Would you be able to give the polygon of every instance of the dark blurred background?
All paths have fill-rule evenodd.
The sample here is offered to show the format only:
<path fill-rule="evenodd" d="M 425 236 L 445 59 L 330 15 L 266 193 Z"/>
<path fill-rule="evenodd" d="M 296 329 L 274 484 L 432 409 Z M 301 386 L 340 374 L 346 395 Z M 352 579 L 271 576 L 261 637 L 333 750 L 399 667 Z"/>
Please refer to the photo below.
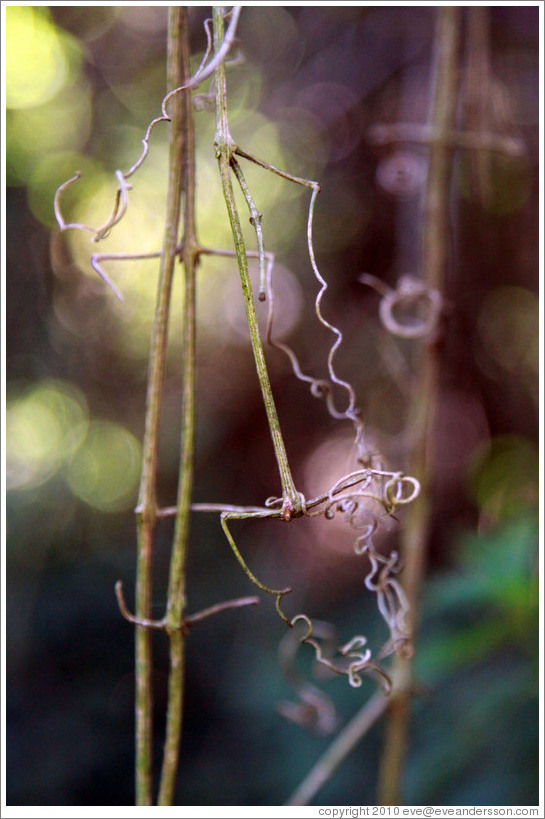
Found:
<path fill-rule="evenodd" d="M 93 225 L 104 223 L 112 207 L 116 168 L 128 169 L 138 157 L 147 123 L 158 114 L 165 89 L 166 6 L 14 6 L 7 8 L 7 652 L 7 801 L 9 805 L 133 805 L 133 630 L 117 610 L 113 584 L 121 578 L 132 608 L 135 565 L 135 505 L 142 433 L 148 345 L 154 302 L 157 261 L 103 264 L 126 298 L 122 305 L 89 266 L 91 251 L 148 253 L 161 247 L 168 140 L 166 124 L 154 129 L 149 157 L 133 180 L 130 212 L 101 247 L 91 244 L 89 232 L 57 232 L 52 205 L 56 187 L 80 169 L 83 177 L 63 198 L 66 218 Z M 475 171 L 475 154 L 454 152 L 450 208 L 451 235 L 433 491 L 433 520 L 416 669 L 423 696 L 416 700 L 404 786 L 408 805 L 530 805 L 538 802 L 538 609 L 537 582 L 538 426 L 538 8 L 521 5 L 486 7 L 479 41 L 472 40 L 471 7 L 462 8 L 458 124 L 523 141 L 520 156 L 486 153 L 487 185 Z M 321 181 L 315 217 L 315 252 L 329 286 L 322 310 L 346 335 L 337 359 L 339 374 L 352 381 L 371 434 L 394 469 L 405 467 L 404 432 L 411 345 L 388 336 L 378 320 L 378 294 L 357 280 L 366 271 L 392 286 L 401 274 L 419 275 L 420 199 L 425 179 L 426 147 L 413 144 L 372 145 L 373 125 L 426 121 L 430 104 L 430 65 L 437 7 L 247 6 L 240 17 L 239 44 L 244 60 L 227 72 L 232 136 L 242 147 L 295 174 Z M 177 805 L 282 805 L 332 739 L 313 735 L 278 716 L 277 703 L 295 698 L 278 664 L 278 644 L 285 631 L 268 598 L 257 607 L 226 612 L 196 627 L 189 638 L 184 734 Z M 199 274 L 198 421 L 195 500 L 254 505 L 281 491 L 242 315 L 237 272 L 231 260 L 204 259 Z M 295 586 L 287 608 L 336 623 L 342 640 L 364 632 L 375 650 L 387 638 L 347 531 L 333 523 L 299 520 L 290 524 L 245 522 L 235 526 L 239 545 L 256 574 L 268 583 Z M 306 371 L 323 377 L 331 338 L 317 323 L 312 308 L 317 289 L 306 250 L 307 191 L 250 166 L 246 172 L 263 218 L 266 246 L 275 253 L 279 336 L 293 344 Z M 279 412 L 298 487 L 313 497 L 350 469 L 350 429 L 334 420 L 292 375 L 286 359 L 274 349 L 267 354 Z M 200 515 L 192 521 L 188 590 L 190 611 L 255 591 L 232 557 L 216 515 Z M 199 240 L 209 247 L 230 247 L 213 150 L 213 113 L 197 112 Z M 175 503 L 179 428 L 180 283 L 175 287 L 161 451 L 160 503 Z M 316 798 L 316 804 L 374 804 L 381 725 L 370 732 Z M 367 677 L 359 691 L 334 678 L 323 685 L 345 723 L 372 693 L 376 685 Z M 172 523 L 164 521 L 158 532 L 154 597 L 155 616 L 163 614 Z M 160 760 L 168 660 L 164 638 L 156 636 L 156 752 Z M 190 7 L 196 68 L 204 50 L 204 7 Z M 385 534 L 385 546 L 394 547 L 399 529 L 395 525 Z"/>

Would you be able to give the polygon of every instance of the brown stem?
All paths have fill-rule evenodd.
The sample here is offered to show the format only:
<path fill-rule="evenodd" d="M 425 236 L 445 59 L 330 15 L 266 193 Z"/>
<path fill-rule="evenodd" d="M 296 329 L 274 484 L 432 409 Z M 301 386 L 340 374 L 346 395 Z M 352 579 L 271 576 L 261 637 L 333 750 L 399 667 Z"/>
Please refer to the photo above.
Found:
<path fill-rule="evenodd" d="M 179 96 L 172 104 L 171 154 L 165 229 L 159 274 L 157 298 L 150 352 L 143 452 L 143 464 L 139 492 L 137 521 L 138 543 L 136 590 L 136 619 L 150 620 L 151 606 L 153 548 L 157 516 L 156 485 L 157 481 L 158 441 L 168 336 L 168 323 L 172 282 L 179 226 L 182 173 L 181 151 L 183 134 L 180 128 L 182 105 Z M 152 635 L 150 629 L 136 625 L 136 805 L 152 805 L 153 793 L 152 750 Z M 167 86 L 171 88 L 181 84 L 182 74 L 180 54 L 182 9 L 177 6 L 171 14 L 169 25 L 167 66 Z"/>
<path fill-rule="evenodd" d="M 185 89 L 172 101 L 171 179 L 173 186 L 173 197 L 179 205 L 181 191 L 185 192 L 183 245 L 184 285 L 183 336 L 181 449 L 176 520 L 170 567 L 167 605 L 165 620 L 170 646 L 170 663 L 165 745 L 158 799 L 158 805 L 173 805 L 182 728 L 185 658 L 185 632 L 183 628 L 186 599 L 186 582 L 185 569 L 187 556 L 193 475 L 195 420 L 196 269 L 199 250 L 196 236 L 195 213 L 195 141 L 191 89 Z M 175 32 L 178 44 L 171 85 L 182 85 L 190 75 L 190 52 L 187 8 L 177 6 L 170 9 L 170 26 Z M 176 251 L 177 235 L 173 246 Z"/>
<path fill-rule="evenodd" d="M 430 521 L 430 491 L 433 467 L 430 458 L 430 435 L 433 431 L 439 368 L 437 344 L 422 342 L 412 404 L 409 409 L 409 425 L 415 440 L 409 472 L 418 476 L 422 487 L 421 498 L 409 507 L 405 525 L 401 535 L 401 546 L 404 563 L 403 584 L 410 608 L 408 625 L 414 637 L 418 624 L 418 610 Z M 443 292 L 448 239 L 447 206 L 451 160 L 451 152 L 445 141 L 438 140 L 431 145 L 428 179 L 423 218 L 422 271 L 426 287 Z M 394 687 L 386 726 L 384 747 L 379 773 L 377 805 L 402 805 L 401 784 L 409 725 L 412 682 L 412 661 L 410 657 L 396 657 L 393 672 Z M 438 8 L 436 36 L 436 71 L 435 96 L 432 109 L 432 123 L 439 133 L 445 133 L 452 127 L 456 102 L 457 62 L 460 11 L 458 7 Z"/>

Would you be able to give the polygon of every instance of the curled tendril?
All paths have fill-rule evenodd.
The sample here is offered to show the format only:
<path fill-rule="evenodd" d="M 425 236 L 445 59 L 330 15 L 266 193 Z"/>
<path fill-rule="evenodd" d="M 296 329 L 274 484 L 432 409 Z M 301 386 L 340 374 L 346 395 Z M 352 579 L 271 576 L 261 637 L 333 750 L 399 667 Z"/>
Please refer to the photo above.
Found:
<path fill-rule="evenodd" d="M 75 229 L 86 230 L 92 233 L 96 233 L 96 229 L 81 223 L 67 223 L 64 219 L 60 207 L 60 199 L 65 190 L 81 178 L 81 172 L 77 171 L 74 175 L 59 186 L 56 191 L 53 204 L 55 216 L 60 230 L 62 231 L 73 228 Z"/>
<path fill-rule="evenodd" d="M 331 488 L 328 494 L 328 503 L 324 511 L 326 518 L 332 519 L 336 511 L 344 512 L 350 525 L 359 528 L 355 516 L 362 511 L 369 515 L 362 505 L 364 499 L 376 501 L 382 505 L 386 513 L 392 515 L 397 506 L 409 503 L 416 499 L 420 491 L 420 482 L 412 476 L 407 476 L 400 472 L 390 472 L 370 468 L 366 468 L 345 475 Z M 355 492 L 353 487 L 357 480 L 360 484 Z M 350 491 L 345 495 L 341 494 L 345 489 Z"/>
<path fill-rule="evenodd" d="M 379 654 L 380 659 L 394 652 L 406 656 L 412 654 L 411 631 L 408 621 L 409 605 L 404 591 L 396 576 L 400 570 L 398 554 L 394 551 L 387 557 L 380 555 L 373 546 L 373 537 L 378 528 L 379 521 L 369 508 L 369 501 L 378 501 L 390 516 L 398 505 L 412 502 L 418 495 L 421 486 L 416 479 L 399 472 L 393 473 L 380 470 L 366 469 L 346 475 L 333 486 L 328 495 L 328 502 L 324 510 L 325 518 L 332 519 L 337 511 L 343 513 L 348 524 L 359 533 L 354 542 L 353 547 L 356 554 L 368 556 L 371 568 L 364 581 L 366 587 L 377 595 L 377 608 L 389 628 L 390 638 Z M 360 485 L 354 489 L 354 480 L 360 478 Z"/>
<path fill-rule="evenodd" d="M 298 647 L 306 643 L 313 647 L 315 653 L 316 673 L 321 666 L 334 673 L 347 676 L 350 685 L 355 688 L 362 687 L 362 673 L 374 673 L 379 675 L 383 692 L 387 695 L 391 692 L 391 682 L 387 674 L 371 660 L 371 651 L 366 645 L 366 638 L 359 635 L 354 637 L 346 644 L 338 648 L 336 630 L 331 624 L 320 621 L 311 621 L 307 615 L 299 614 L 290 621 L 293 628 L 297 622 L 305 623 L 307 631 L 301 639 L 291 631 L 282 638 L 279 647 L 279 661 L 287 681 L 299 695 L 299 702 L 281 702 L 278 707 L 279 712 L 286 718 L 317 734 L 325 735 L 333 732 L 338 725 L 338 717 L 333 703 L 328 696 L 300 674 L 295 663 L 295 659 Z M 335 654 L 341 655 L 342 661 L 333 662 Z"/>
<path fill-rule="evenodd" d="M 384 487 L 384 496 L 388 511 L 393 512 L 397 506 L 407 504 L 412 502 L 418 497 L 421 487 L 419 481 L 412 476 L 407 476 L 397 472 L 391 479 L 387 481 Z"/>
<path fill-rule="evenodd" d="M 362 683 L 361 672 L 372 672 L 379 675 L 384 692 L 388 694 L 391 690 L 391 682 L 386 672 L 371 660 L 372 652 L 367 646 L 362 654 L 361 650 L 366 644 L 368 639 L 360 635 L 354 637 L 337 651 L 349 663 L 342 665 L 325 656 L 321 645 L 314 637 L 314 628 L 311 620 L 306 614 L 300 614 L 291 619 L 292 628 L 297 622 L 304 622 L 307 627 L 307 633 L 300 639 L 300 643 L 311 645 L 315 652 L 315 661 L 337 674 L 347 676 L 351 687 L 360 687 Z"/>
<path fill-rule="evenodd" d="M 315 301 L 315 311 L 318 319 L 323 326 L 335 335 L 335 340 L 329 351 L 327 361 L 329 380 L 316 378 L 303 373 L 296 354 L 290 346 L 273 338 L 274 308 L 274 291 L 272 285 L 273 256 L 266 267 L 261 232 L 261 216 L 246 188 L 238 163 L 234 159 L 231 164 L 240 183 L 251 213 L 251 221 L 256 230 L 259 248 L 260 266 L 260 301 L 268 300 L 268 311 L 266 337 L 269 344 L 284 353 L 288 357 L 294 373 L 298 379 L 310 385 L 311 394 L 315 397 L 325 399 L 327 408 L 332 417 L 339 420 L 345 419 L 351 421 L 355 430 L 355 442 L 358 460 L 367 458 L 368 454 L 365 444 L 364 431 L 360 410 L 356 403 L 356 397 L 352 385 L 338 376 L 334 364 L 335 355 L 343 341 L 343 332 L 324 317 L 321 304 L 328 285 L 319 270 L 315 258 L 313 242 L 313 217 L 316 198 L 321 189 L 319 183 L 293 176 L 265 162 L 235 146 L 232 152 L 286 179 L 311 189 L 311 197 L 309 207 L 307 225 L 307 240 L 309 256 L 313 272 L 320 285 Z M 337 409 L 334 399 L 333 384 L 347 391 L 348 404 L 344 410 Z"/>
<path fill-rule="evenodd" d="M 330 504 L 339 503 L 343 498 L 340 499 L 336 496 L 354 485 L 354 479 L 357 479 L 358 485 L 358 492 L 363 492 L 369 485 L 373 478 L 373 470 L 369 468 L 362 470 L 357 470 L 346 475 L 337 481 L 329 491 L 328 496 Z"/>
<path fill-rule="evenodd" d="M 324 736 L 333 733 L 337 727 L 339 720 L 335 705 L 329 697 L 300 673 L 296 663 L 296 655 L 302 641 L 293 627 L 284 636 L 280 641 L 278 651 L 279 663 L 286 680 L 298 695 L 298 702 L 281 701 L 276 708 L 282 716 L 315 734 Z M 334 654 L 336 645 L 336 634 L 335 629 L 331 624 L 316 620 L 313 625 L 316 635 L 324 641 L 324 650 L 327 656 Z"/>
<path fill-rule="evenodd" d="M 377 594 L 377 606 L 390 631 L 390 638 L 381 651 L 379 657 L 383 658 L 394 652 L 403 656 L 412 656 L 411 630 L 407 620 L 409 612 L 409 605 L 404 591 L 396 576 L 401 570 L 398 553 L 393 550 L 388 557 L 378 554 L 370 541 L 360 553 L 367 554 L 371 565 L 371 569 L 364 581 L 366 587 L 371 591 Z"/>
<path fill-rule="evenodd" d="M 164 115 L 153 119 L 149 124 L 145 136 L 142 140 L 143 149 L 141 155 L 137 160 L 125 174 L 125 178 L 127 178 L 134 174 L 146 159 L 149 149 L 149 142 L 151 135 L 151 133 L 155 126 L 160 122 L 171 121 L 171 117 Z"/>
<path fill-rule="evenodd" d="M 397 336 L 412 339 L 432 337 L 436 331 L 443 308 L 443 299 L 441 294 L 438 290 L 428 287 L 416 277 L 406 275 L 401 277 L 395 290 L 390 288 L 378 279 L 370 274 L 363 274 L 359 280 L 377 290 L 382 296 L 379 307 L 379 313 L 382 324 L 388 331 Z M 402 322 L 395 316 L 394 311 L 400 308 L 406 309 L 410 308 L 415 314 L 408 320 Z M 416 315 L 417 310 L 424 311 L 424 318 Z"/>
<path fill-rule="evenodd" d="M 93 241 L 97 242 L 107 237 L 110 233 L 112 228 L 121 221 L 128 207 L 128 191 L 132 189 L 131 185 L 127 183 L 126 178 L 120 170 L 115 172 L 119 187 L 116 192 L 113 210 L 109 218 L 103 226 L 96 228 L 80 223 L 67 223 L 64 219 L 60 207 L 60 198 L 67 188 L 81 178 L 81 172 L 77 171 L 75 175 L 60 185 L 56 192 L 54 199 L 54 211 L 60 230 L 64 231 L 72 228 L 77 229 L 84 230 L 94 233 Z"/>
<path fill-rule="evenodd" d="M 339 718 L 333 701 L 318 688 L 309 683 L 297 693 L 299 693 L 299 702 L 283 701 L 279 702 L 276 707 L 279 714 L 287 720 L 318 736 L 329 736 L 337 729 Z"/>
<path fill-rule="evenodd" d="M 335 673 L 348 676 L 351 687 L 360 687 L 362 683 L 361 673 L 373 672 L 379 675 L 385 692 L 389 692 L 391 684 L 387 675 L 371 658 L 370 648 L 361 651 L 366 644 L 366 638 L 358 635 L 339 649 L 340 655 L 348 661 L 348 665 L 340 665 L 324 655 L 322 647 L 314 637 L 314 628 L 311 619 L 305 614 L 298 614 L 290 620 L 283 611 L 281 605 L 283 598 L 292 591 L 291 588 L 275 589 L 269 587 L 256 578 L 245 562 L 229 530 L 228 521 L 235 519 L 278 517 L 282 515 L 279 505 L 281 499 L 269 498 L 265 509 L 245 512 L 222 512 L 220 517 L 222 528 L 235 555 L 244 572 L 259 589 L 276 598 L 276 610 L 281 619 L 292 629 L 297 622 L 305 622 L 308 631 L 299 641 L 303 644 L 309 644 L 314 648 L 316 662 L 326 667 Z M 389 557 L 388 561 L 374 551 L 370 538 L 375 526 L 368 524 L 364 536 L 367 542 L 361 553 L 367 550 L 371 561 L 371 571 L 365 579 L 366 587 L 377 593 L 379 601 L 379 609 L 390 626 L 392 642 L 397 646 L 408 641 L 404 618 L 408 607 L 403 605 L 404 595 L 400 586 L 390 578 L 390 574 L 397 571 L 397 555 Z M 335 502 L 342 505 L 352 524 L 356 526 L 354 516 L 358 510 L 354 499 L 343 498 Z M 302 514 L 308 514 L 305 506 Z M 381 568 L 381 564 L 385 564 L 385 568 Z"/>
<path fill-rule="evenodd" d="M 408 621 L 409 605 L 402 587 L 396 577 L 400 570 L 398 555 L 394 550 L 387 558 L 378 553 L 373 544 L 373 537 L 379 526 L 379 518 L 370 510 L 369 501 L 379 503 L 390 516 L 398 505 L 412 502 L 421 490 L 418 480 L 399 472 L 392 472 L 368 467 L 344 475 L 324 494 L 307 502 L 302 494 L 300 508 L 293 517 L 323 515 L 327 519 L 332 519 L 337 511 L 342 513 L 350 526 L 358 533 L 353 545 L 356 555 L 368 555 L 371 568 L 364 580 L 365 587 L 377 595 L 377 606 L 390 631 L 390 638 L 379 654 L 379 659 L 393 653 L 408 656 L 412 653 L 411 628 Z M 374 671 L 381 676 L 386 690 L 390 684 L 385 674 L 377 664 L 372 662 L 369 649 L 361 650 L 365 644 L 365 638 L 358 636 L 341 648 L 339 653 L 351 661 L 344 667 L 324 656 L 321 645 L 313 638 L 313 623 L 307 615 L 300 614 L 290 620 L 282 609 L 283 598 L 291 592 L 291 588 L 273 589 L 260 582 L 247 566 L 235 543 L 228 526 L 230 520 L 274 518 L 286 519 L 283 498 L 269 497 L 262 508 L 229 507 L 222 510 L 220 517 L 222 528 L 233 551 L 244 572 L 259 589 L 276 598 L 276 610 L 281 619 L 291 628 L 298 622 L 305 622 L 308 631 L 300 642 L 313 645 L 317 662 L 337 673 L 347 675 L 353 688 L 361 685 L 361 672 Z M 199 511 L 217 511 L 218 504 L 199 504 Z"/>
<path fill-rule="evenodd" d="M 207 37 L 207 47 L 202 61 L 194 76 L 185 84 L 167 93 L 163 99 L 161 106 L 162 115 L 152 120 L 149 124 L 142 142 L 143 147 L 141 155 L 126 173 L 116 169 L 115 174 L 118 184 L 112 213 L 104 225 L 97 228 L 81 223 L 66 221 L 62 214 L 60 203 L 62 195 L 66 189 L 81 178 L 81 171 L 76 172 L 74 176 L 62 183 L 57 189 L 54 199 L 54 212 L 60 230 L 77 229 L 87 231 L 94 234 L 93 241 L 98 242 L 108 237 L 113 227 L 121 221 L 128 207 L 128 192 L 132 187 L 126 180 L 141 167 L 148 154 L 150 137 L 155 126 L 160 122 L 171 121 L 166 106 L 173 96 L 185 89 L 195 88 L 215 71 L 218 65 L 225 59 L 235 40 L 236 30 L 242 7 L 233 7 L 225 16 L 230 16 L 231 20 L 220 48 L 211 61 L 206 65 L 211 49 L 210 20 L 205 21 L 205 29 Z M 116 287 L 102 272 L 94 268 L 111 287 L 120 299 L 120 294 Z"/>
<path fill-rule="evenodd" d="M 207 39 L 207 47 L 203 58 L 194 76 L 185 84 L 177 88 L 170 91 L 163 100 L 162 105 L 162 113 L 164 118 L 169 118 L 166 107 L 171 98 L 181 91 L 190 88 L 195 88 L 215 72 L 217 68 L 225 59 L 234 44 L 237 26 L 242 7 L 235 5 L 224 17 L 232 17 L 226 32 L 221 46 L 216 53 L 211 61 L 206 66 L 205 64 L 210 54 L 212 46 L 212 38 L 210 30 L 211 19 L 207 18 L 204 23 Z"/>

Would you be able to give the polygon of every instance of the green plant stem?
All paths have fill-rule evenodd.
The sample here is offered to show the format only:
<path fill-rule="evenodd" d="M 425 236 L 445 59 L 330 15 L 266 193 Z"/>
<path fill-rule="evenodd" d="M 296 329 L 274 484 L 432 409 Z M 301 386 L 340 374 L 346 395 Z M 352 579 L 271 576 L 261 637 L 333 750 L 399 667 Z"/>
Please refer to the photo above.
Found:
<path fill-rule="evenodd" d="M 424 283 L 430 288 L 443 292 L 448 242 L 448 195 L 451 164 L 451 152 L 442 135 L 452 128 L 456 103 L 457 63 L 460 9 L 446 6 L 438 9 L 435 45 L 437 55 L 435 92 L 432 110 L 432 121 L 439 138 L 431 144 L 427 186 L 423 216 L 422 267 Z M 413 388 L 414 399 L 409 409 L 409 427 L 413 447 L 409 473 L 418 476 L 422 489 L 420 498 L 409 507 L 401 537 L 401 548 L 404 564 L 403 585 L 409 604 L 409 627 L 414 639 L 418 628 L 419 599 L 424 570 L 431 512 L 430 493 L 433 471 L 430 453 L 430 445 L 433 432 L 439 372 L 439 353 L 437 344 L 432 340 L 422 344 L 419 351 L 416 381 Z M 402 805 L 401 784 L 410 718 L 413 665 L 410 657 L 396 657 L 392 675 L 394 685 L 386 725 L 384 746 L 379 772 L 377 805 Z"/>
<path fill-rule="evenodd" d="M 259 330 L 240 219 L 237 208 L 230 174 L 235 147 L 229 131 L 226 83 L 224 66 L 221 62 L 215 73 L 216 97 L 216 132 L 215 147 L 218 160 L 222 185 L 233 236 L 252 347 L 260 386 L 264 402 L 281 480 L 283 500 L 282 517 L 287 520 L 301 510 L 301 498 L 295 487 L 288 461 L 269 378 Z M 224 27 L 222 7 L 214 7 L 213 14 L 214 49 L 217 54 L 223 40 Z"/>
<path fill-rule="evenodd" d="M 195 427 L 196 277 L 196 272 L 199 250 L 196 234 L 195 215 L 195 140 L 191 92 L 189 88 L 180 94 L 180 116 L 175 121 L 173 116 L 170 160 L 173 185 L 185 193 L 182 255 L 184 274 L 184 294 L 183 327 L 181 448 L 177 510 L 169 577 L 168 595 L 165 622 L 169 639 L 170 663 L 165 745 L 158 799 L 158 805 L 173 805 L 182 726 L 185 660 L 185 633 L 183 628 L 186 603 L 186 566 L 192 493 Z M 169 26 L 176 43 L 176 65 L 172 67 L 176 74 L 171 80 L 172 85 L 181 85 L 190 75 L 190 51 L 187 7 L 171 7 Z M 172 193 L 172 203 L 180 201 L 175 188 Z"/>
<path fill-rule="evenodd" d="M 262 214 L 258 211 L 249 188 L 247 184 L 241 168 L 234 154 L 231 159 L 231 167 L 238 181 L 248 206 L 250 213 L 250 223 L 253 225 L 256 232 L 257 250 L 259 261 L 260 285 L 258 298 L 263 302 L 266 298 L 266 284 L 265 255 L 262 226 Z"/>
<path fill-rule="evenodd" d="M 173 274 L 179 226 L 182 172 L 181 151 L 182 142 L 181 121 L 182 104 L 179 95 L 172 103 L 171 153 L 165 229 L 159 273 L 157 297 L 150 350 L 142 468 L 137 511 L 138 546 L 136 588 L 136 617 L 143 620 L 151 618 L 153 546 L 157 519 L 157 499 L 156 494 L 159 430 L 168 338 L 168 323 Z M 136 670 L 136 805 L 141 806 L 153 805 L 152 712 L 152 633 L 147 627 L 136 626 L 135 666 Z M 180 52 L 181 44 L 180 8 L 176 8 L 169 21 L 167 87 L 171 88 L 181 84 Z"/>

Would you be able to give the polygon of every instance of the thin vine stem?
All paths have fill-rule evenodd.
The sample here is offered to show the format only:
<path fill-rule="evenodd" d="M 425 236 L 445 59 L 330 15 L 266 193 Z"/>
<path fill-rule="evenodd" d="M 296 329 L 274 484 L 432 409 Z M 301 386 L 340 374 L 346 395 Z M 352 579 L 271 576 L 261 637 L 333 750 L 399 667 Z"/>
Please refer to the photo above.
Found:
<path fill-rule="evenodd" d="M 410 467 L 412 473 L 418 475 L 422 485 L 422 498 L 408 510 L 401 536 L 401 553 L 404 564 L 403 585 L 409 606 L 406 616 L 413 639 L 418 627 L 419 600 L 424 571 L 431 512 L 430 493 L 433 466 L 430 455 L 430 434 L 433 430 L 439 373 L 439 357 L 437 343 L 433 340 L 421 343 L 417 360 L 418 370 L 408 417 L 414 443 Z M 444 292 L 444 283 L 448 242 L 448 198 L 451 152 L 446 141 L 439 138 L 431 145 L 427 187 L 424 204 L 421 264 L 425 286 L 440 293 Z M 386 724 L 384 746 L 380 765 L 377 792 L 377 805 L 402 805 L 401 784 L 405 759 L 411 707 L 413 663 L 410 656 L 396 655 L 393 668 L 394 690 Z M 456 72 L 460 13 L 457 7 L 438 8 L 435 40 L 436 74 L 431 116 L 432 126 L 438 134 L 448 133 L 452 127 L 456 102 Z"/>
<path fill-rule="evenodd" d="M 266 298 L 266 288 L 267 276 L 265 262 L 265 255 L 262 226 L 262 214 L 258 211 L 247 183 L 241 167 L 233 154 L 231 161 L 231 166 L 247 202 L 250 213 L 250 221 L 255 230 L 258 250 L 259 266 L 259 280 L 260 284 L 259 289 L 258 299 L 263 302 Z"/>
<path fill-rule="evenodd" d="M 256 367 L 281 480 L 283 501 L 282 516 L 285 520 L 290 520 L 293 514 L 301 509 L 301 498 L 296 489 L 289 465 L 287 455 L 272 391 L 259 330 L 252 288 L 249 275 L 247 255 L 239 216 L 231 180 L 232 161 L 235 147 L 229 131 L 225 69 L 220 61 L 215 73 L 216 103 L 216 129 L 215 148 L 218 161 L 223 191 L 231 227 L 239 270 L 247 320 Z M 215 54 L 219 51 L 224 38 L 223 7 L 213 7 L 213 33 Z"/>
<path fill-rule="evenodd" d="M 139 492 L 137 514 L 138 543 L 136 589 L 136 617 L 140 620 L 151 619 L 153 546 L 157 519 L 157 499 L 156 495 L 159 431 L 168 337 L 168 327 L 172 282 L 177 247 L 180 216 L 182 179 L 182 104 L 179 96 L 173 103 L 169 176 L 164 237 L 160 264 L 157 297 L 150 353 L 143 452 L 143 462 Z M 136 625 L 136 805 L 153 805 L 152 712 L 153 708 L 152 685 L 152 632 L 148 628 Z M 169 19 L 167 54 L 167 87 L 181 85 L 182 7 L 174 7 Z"/>
<path fill-rule="evenodd" d="M 189 88 L 173 101 L 171 149 L 171 166 L 176 169 L 176 181 L 184 195 L 183 242 L 182 256 L 184 277 L 181 434 L 181 447 L 177 509 L 171 558 L 165 624 L 169 639 L 170 662 L 165 744 L 157 805 L 166 806 L 173 804 L 178 766 L 182 726 L 185 661 L 185 633 L 183 627 L 186 604 L 186 571 L 193 477 L 195 426 L 196 272 L 199 249 L 196 235 L 195 212 L 195 140 L 191 92 Z M 187 7 L 175 6 L 170 9 L 169 25 L 176 31 L 179 43 L 176 71 L 178 84 L 190 75 L 190 51 Z"/>

